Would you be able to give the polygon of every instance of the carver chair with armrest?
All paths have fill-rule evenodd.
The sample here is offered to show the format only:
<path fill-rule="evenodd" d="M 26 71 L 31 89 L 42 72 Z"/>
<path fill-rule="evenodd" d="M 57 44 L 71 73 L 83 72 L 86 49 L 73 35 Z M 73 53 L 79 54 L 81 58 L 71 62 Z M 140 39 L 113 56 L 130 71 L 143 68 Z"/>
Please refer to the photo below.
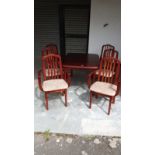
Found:
<path fill-rule="evenodd" d="M 42 56 L 48 55 L 49 54 L 53 54 L 51 53 L 56 54 L 58 54 L 58 49 L 56 44 L 50 43 L 51 44 L 47 44 L 45 48 L 42 49 Z"/>
<path fill-rule="evenodd" d="M 118 51 L 117 51 L 114 49 L 106 49 L 104 52 L 102 57 L 112 57 L 118 59 Z"/>
<path fill-rule="evenodd" d="M 113 49 L 106 49 L 103 54 L 101 58 L 100 59 L 100 66 L 101 64 L 102 63 L 104 62 L 102 62 L 103 60 L 105 57 L 115 58 L 118 59 L 118 51 L 117 51 Z M 94 71 L 90 73 L 89 72 L 88 79 L 88 88 L 90 85 L 90 80 L 91 78 L 96 79 L 98 78 L 99 70 L 100 69 L 98 69 Z M 114 72 L 112 72 L 108 75 L 111 76 L 112 76 L 116 73 Z M 101 70 L 101 75 L 105 73 L 103 72 L 105 71 Z M 110 44 L 109 46 L 111 46 Z"/>
<path fill-rule="evenodd" d="M 57 45 L 52 43 L 48 44 L 47 44 L 45 48 L 42 49 L 42 57 L 43 57 L 49 54 L 55 54 L 59 55 Z M 70 86 L 71 80 L 71 72 L 68 68 L 68 71 L 67 69 L 63 69 L 63 75 L 66 71 L 67 72 L 69 77 L 68 78 L 68 83 Z"/>
<path fill-rule="evenodd" d="M 100 57 L 100 62 L 101 60 L 104 56 L 106 56 L 107 53 L 105 53 L 105 50 L 115 50 L 115 47 L 112 45 L 110 44 L 106 44 L 102 46 Z"/>
<path fill-rule="evenodd" d="M 95 77 L 92 73 L 92 81 L 90 85 L 90 104 L 89 108 L 91 108 L 92 104 L 92 95 L 99 95 L 108 97 L 110 100 L 109 99 L 108 115 L 110 114 L 111 104 L 115 102 L 115 98 L 117 94 L 118 95 L 119 86 L 120 68 L 120 61 L 118 59 L 111 57 L 105 57 L 101 60 L 100 67 L 98 76 L 97 79 L 95 74 Z M 116 73 L 113 75 L 112 77 L 112 73 Z"/>
<path fill-rule="evenodd" d="M 38 73 L 38 81 L 39 87 L 41 91 L 45 92 L 45 106 L 48 111 L 48 94 L 50 93 L 54 93 L 58 92 L 66 94 L 65 95 L 65 106 L 67 106 L 67 93 L 68 83 L 65 81 L 68 81 L 68 73 L 62 70 L 62 64 L 60 55 L 56 54 L 49 54 L 47 55 L 42 57 L 42 71 L 41 69 Z"/>
<path fill-rule="evenodd" d="M 114 49 L 105 49 L 105 50 L 101 58 L 100 59 L 100 64 L 102 60 L 104 57 L 110 57 L 118 59 L 118 51 L 117 51 Z M 97 74 L 98 76 L 99 70 L 96 70 L 95 74 L 96 72 L 96 76 Z M 114 73 L 111 73 L 110 76 L 113 76 Z M 101 73 L 102 74 L 103 74 L 102 70 Z"/>

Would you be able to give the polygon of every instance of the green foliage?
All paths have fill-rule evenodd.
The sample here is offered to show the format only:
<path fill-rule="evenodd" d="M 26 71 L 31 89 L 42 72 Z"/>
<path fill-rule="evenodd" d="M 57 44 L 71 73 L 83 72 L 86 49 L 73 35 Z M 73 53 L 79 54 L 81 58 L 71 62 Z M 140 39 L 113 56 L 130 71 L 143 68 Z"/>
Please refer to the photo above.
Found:
<path fill-rule="evenodd" d="M 95 136 L 86 135 L 82 137 L 85 139 L 83 140 L 89 141 L 93 139 L 94 137 L 95 139 Z"/>
<path fill-rule="evenodd" d="M 50 130 L 49 129 L 47 130 L 43 133 L 43 135 L 45 139 L 45 141 L 48 141 L 50 137 Z"/>

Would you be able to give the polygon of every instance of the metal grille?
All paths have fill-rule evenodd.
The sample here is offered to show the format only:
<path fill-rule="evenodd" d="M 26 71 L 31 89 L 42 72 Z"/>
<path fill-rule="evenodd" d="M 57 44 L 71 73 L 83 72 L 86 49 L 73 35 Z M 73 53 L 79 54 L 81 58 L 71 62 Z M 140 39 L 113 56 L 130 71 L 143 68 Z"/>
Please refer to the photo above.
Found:
<path fill-rule="evenodd" d="M 81 7 L 67 6 L 69 7 L 64 7 L 64 18 L 65 42 L 65 49 L 66 53 L 87 53 L 88 36 L 88 32 L 89 16 L 89 8 L 87 7 Z"/>
<path fill-rule="evenodd" d="M 86 53 L 87 43 L 87 38 L 66 38 L 65 45 L 66 43 L 66 53 Z"/>

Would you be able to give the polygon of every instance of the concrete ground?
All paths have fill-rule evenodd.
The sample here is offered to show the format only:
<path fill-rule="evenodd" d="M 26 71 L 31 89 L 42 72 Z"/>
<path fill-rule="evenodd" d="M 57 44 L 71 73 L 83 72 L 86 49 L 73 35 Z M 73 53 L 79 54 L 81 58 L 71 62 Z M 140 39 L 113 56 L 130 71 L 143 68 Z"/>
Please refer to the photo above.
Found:
<path fill-rule="evenodd" d="M 50 129 L 50 132 L 55 133 L 71 134 L 78 135 L 93 135 L 114 136 L 121 136 L 120 131 L 121 133 L 121 97 L 117 95 L 116 99 L 115 104 L 112 104 L 111 113 L 110 115 L 107 115 L 109 101 L 107 98 L 99 97 L 97 99 L 93 97 L 92 105 L 92 109 L 88 109 L 89 103 L 89 90 L 86 82 L 87 80 L 88 72 L 84 71 L 73 71 L 72 83 L 68 89 L 68 105 L 66 108 L 64 105 L 64 96 L 61 94 L 49 94 L 49 110 L 47 111 L 44 104 L 44 93 L 39 90 L 37 76 L 35 76 L 34 87 L 34 132 L 43 132 Z"/>
<path fill-rule="evenodd" d="M 59 134 L 50 134 L 49 131 L 47 131 L 41 134 L 35 134 L 34 137 L 34 154 L 37 155 L 121 155 L 121 139 L 119 138 L 113 137 L 93 136 L 78 136 Z"/>

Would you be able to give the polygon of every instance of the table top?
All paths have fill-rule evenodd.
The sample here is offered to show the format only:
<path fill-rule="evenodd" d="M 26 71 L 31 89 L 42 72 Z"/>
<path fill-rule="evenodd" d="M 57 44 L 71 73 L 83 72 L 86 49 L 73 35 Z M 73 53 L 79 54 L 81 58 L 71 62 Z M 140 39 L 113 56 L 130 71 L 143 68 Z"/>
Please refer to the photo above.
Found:
<path fill-rule="evenodd" d="M 75 53 L 68 53 L 68 54 L 62 57 L 62 62 L 64 63 L 62 63 L 64 68 L 77 69 L 87 69 L 94 70 L 98 69 L 99 63 L 99 56 L 96 54 L 91 54 Z"/>

